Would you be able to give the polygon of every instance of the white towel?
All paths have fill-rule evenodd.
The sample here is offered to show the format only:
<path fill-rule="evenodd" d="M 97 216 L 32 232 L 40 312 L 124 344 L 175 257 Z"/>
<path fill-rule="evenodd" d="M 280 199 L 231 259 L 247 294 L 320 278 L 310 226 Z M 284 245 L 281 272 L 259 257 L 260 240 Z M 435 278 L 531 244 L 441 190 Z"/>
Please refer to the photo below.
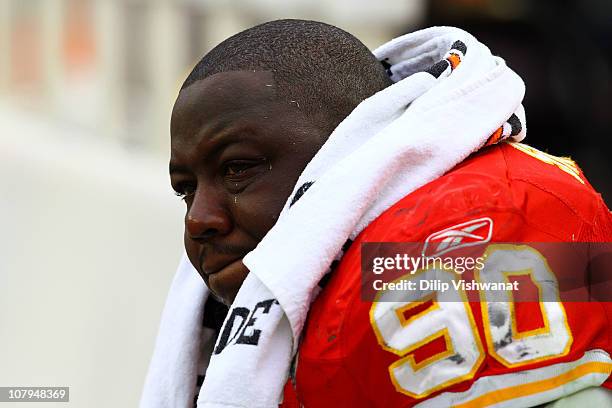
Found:
<path fill-rule="evenodd" d="M 400 37 L 380 47 L 373 54 L 387 66 L 391 77 L 396 83 L 362 102 L 335 130 L 301 175 L 277 222 L 256 248 L 243 259 L 250 272 L 240 290 L 225 322 L 198 398 L 198 407 L 274 407 L 278 404 L 311 302 L 317 294 L 317 284 L 326 273 L 333 260 L 341 257 L 343 244 L 354 238 L 376 217 L 407 194 L 442 175 L 482 146 L 510 137 L 518 141 L 525 136 L 525 119 L 521 104 L 525 87 L 519 76 L 506 66 L 501 58 L 492 56 L 488 48 L 464 31 L 449 27 L 434 27 Z M 167 302 L 185 295 L 174 292 L 174 285 Z M 157 382 L 150 374 L 145 394 Z M 180 406 L 153 402 L 145 407 Z M 166 375 L 182 375 L 185 370 L 177 370 Z M 200 313 L 185 308 L 181 313 Z"/>
<path fill-rule="evenodd" d="M 200 351 L 202 344 L 202 324 L 205 300 L 208 296 L 208 291 L 201 278 L 184 254 L 172 283 L 162 316 L 154 352 L 150 365 L 140 403 L 140 407 L 192 407 L 196 385 L 197 371 L 197 366 L 200 359 Z"/>

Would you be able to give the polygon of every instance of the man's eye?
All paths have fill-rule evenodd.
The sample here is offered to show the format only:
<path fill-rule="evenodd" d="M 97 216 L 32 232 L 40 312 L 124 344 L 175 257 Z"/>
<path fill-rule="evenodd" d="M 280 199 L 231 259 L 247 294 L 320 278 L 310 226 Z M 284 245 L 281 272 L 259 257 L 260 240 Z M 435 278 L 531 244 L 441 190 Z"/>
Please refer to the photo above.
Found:
<path fill-rule="evenodd" d="M 256 178 L 261 174 L 268 165 L 265 157 L 260 159 L 244 160 L 233 160 L 225 162 L 220 170 L 223 181 L 228 191 L 234 194 L 237 194 L 241 192 Z"/>
<path fill-rule="evenodd" d="M 227 164 L 225 167 L 224 175 L 227 177 L 233 177 L 242 175 L 253 165 L 249 164 L 242 163 L 240 164 Z"/>
<path fill-rule="evenodd" d="M 260 160 L 236 160 L 225 163 L 222 170 L 224 178 L 232 180 L 237 179 L 242 179 L 247 177 L 253 173 L 248 170 L 254 170 L 257 166 L 261 165 L 265 162 L 265 158 Z"/>

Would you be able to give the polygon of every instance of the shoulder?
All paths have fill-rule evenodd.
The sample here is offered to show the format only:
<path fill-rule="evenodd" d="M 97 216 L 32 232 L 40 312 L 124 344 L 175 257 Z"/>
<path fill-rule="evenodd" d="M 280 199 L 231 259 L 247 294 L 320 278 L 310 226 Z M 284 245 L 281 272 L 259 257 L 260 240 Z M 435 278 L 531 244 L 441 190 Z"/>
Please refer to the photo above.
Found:
<path fill-rule="evenodd" d="M 498 239 L 505 239 L 511 228 L 531 231 L 537 237 L 565 241 L 579 240 L 581 235 L 593 228 L 602 217 L 612 224 L 610 213 L 599 195 L 588 182 L 579 168 L 571 159 L 556 157 L 520 143 L 503 143 L 485 149 L 471 156 L 444 175 L 409 194 L 390 208 L 368 226 L 362 234 L 365 241 L 417 241 L 438 230 L 485 216 L 499 219 L 498 224 L 505 223 L 504 229 L 495 231 Z"/>
<path fill-rule="evenodd" d="M 348 406 L 347 397 L 355 405 L 365 402 L 376 407 L 415 403 L 390 376 L 390 368 L 398 366 L 398 359 L 406 359 L 405 352 L 387 351 L 377 334 L 372 302 L 361 298 L 361 244 L 369 242 L 390 242 L 443 243 L 438 238 L 452 239 L 454 245 L 472 239 L 496 242 L 540 242 L 573 241 L 585 236 L 584 231 L 603 224 L 612 225 L 612 218 L 601 198 L 588 183 L 577 166 L 567 159 L 556 158 L 522 145 L 504 144 L 488 148 L 471 156 L 446 174 L 406 196 L 382 214 L 362 232 L 348 250 L 310 310 L 300 350 L 297 376 L 298 392 L 307 402 L 332 401 L 338 406 Z M 415 351 L 420 358 L 436 351 L 439 344 L 433 341 Z M 610 241 L 612 228 L 600 236 Z M 468 389 L 466 384 L 456 384 L 457 389 Z M 373 395 L 381 400 L 372 401 Z"/>

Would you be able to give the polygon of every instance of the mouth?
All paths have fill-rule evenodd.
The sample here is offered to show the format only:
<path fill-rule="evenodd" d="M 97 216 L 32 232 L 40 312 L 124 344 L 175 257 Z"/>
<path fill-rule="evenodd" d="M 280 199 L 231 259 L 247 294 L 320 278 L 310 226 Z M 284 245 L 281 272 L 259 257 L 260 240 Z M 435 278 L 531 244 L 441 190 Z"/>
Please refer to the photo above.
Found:
<path fill-rule="evenodd" d="M 203 245 L 198 248 L 198 254 L 194 264 L 200 275 L 211 292 L 228 304 L 232 302 L 248 273 L 248 269 L 242 262 L 243 258 L 253 249 L 251 247 L 225 244 L 211 243 L 207 243 L 207 245 Z"/>
<path fill-rule="evenodd" d="M 229 248 L 217 246 L 218 247 L 205 247 L 201 249 L 198 258 L 200 271 L 203 276 L 211 276 L 219 273 L 232 264 L 242 260 L 248 251 L 241 250 L 238 248 Z"/>
<path fill-rule="evenodd" d="M 197 261 L 198 261 L 200 272 L 203 276 L 210 276 L 218 273 L 230 265 L 243 259 L 252 249 L 251 247 L 216 243 L 208 243 L 205 245 L 201 245 L 198 249 Z"/>

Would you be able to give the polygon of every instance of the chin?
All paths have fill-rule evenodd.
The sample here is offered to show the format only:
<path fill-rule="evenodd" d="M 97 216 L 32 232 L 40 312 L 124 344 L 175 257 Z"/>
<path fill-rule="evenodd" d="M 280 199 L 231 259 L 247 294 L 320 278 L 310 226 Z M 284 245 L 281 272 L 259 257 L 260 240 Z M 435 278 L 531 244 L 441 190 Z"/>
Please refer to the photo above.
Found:
<path fill-rule="evenodd" d="M 231 305 L 235 299 L 240 288 L 244 280 L 248 274 L 248 270 L 242 262 L 235 262 L 222 270 L 208 277 L 207 285 L 214 294 L 227 305 Z"/>
<path fill-rule="evenodd" d="M 231 306 L 233 303 L 236 297 L 238 291 L 237 290 L 229 292 L 216 290 L 212 288 L 209 287 L 209 288 L 211 292 L 215 297 L 218 300 L 227 306 Z"/>

